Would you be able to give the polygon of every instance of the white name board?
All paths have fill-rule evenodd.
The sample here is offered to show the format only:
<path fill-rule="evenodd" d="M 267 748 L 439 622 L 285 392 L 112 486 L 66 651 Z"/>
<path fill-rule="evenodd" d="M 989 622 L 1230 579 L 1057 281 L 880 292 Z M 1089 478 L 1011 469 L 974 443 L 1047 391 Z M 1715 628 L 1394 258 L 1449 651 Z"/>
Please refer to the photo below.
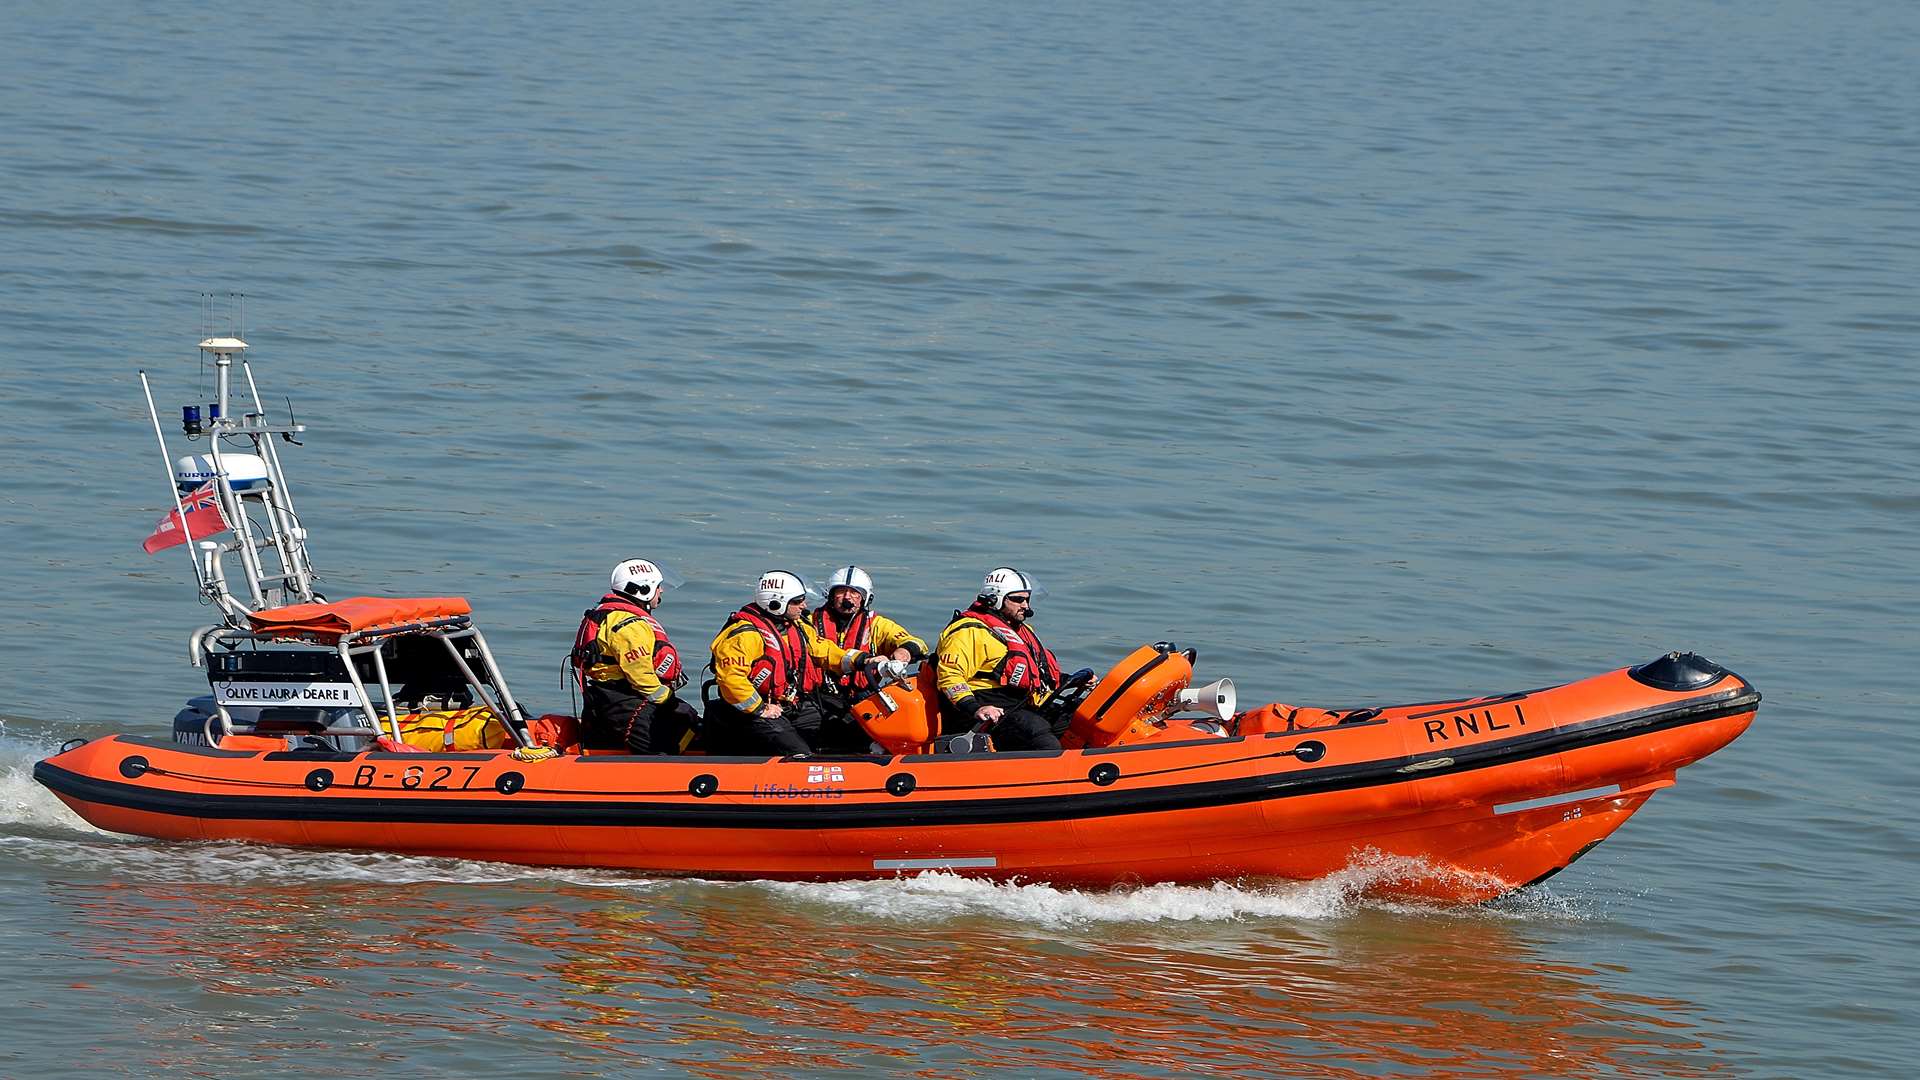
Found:
<path fill-rule="evenodd" d="M 363 703 L 353 684 L 344 682 L 274 682 L 233 681 L 215 683 L 216 701 L 222 705 L 283 705 L 357 707 Z"/>

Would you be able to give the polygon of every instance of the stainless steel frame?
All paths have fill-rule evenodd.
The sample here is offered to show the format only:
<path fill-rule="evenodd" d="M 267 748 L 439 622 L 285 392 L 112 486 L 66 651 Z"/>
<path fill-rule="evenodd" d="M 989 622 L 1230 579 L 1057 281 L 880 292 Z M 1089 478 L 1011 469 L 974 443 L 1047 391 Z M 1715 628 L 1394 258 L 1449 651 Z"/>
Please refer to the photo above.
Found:
<path fill-rule="evenodd" d="M 521 747 L 533 747 L 525 713 L 517 703 L 487 643 L 468 615 L 347 633 L 337 638 L 278 638 L 252 631 L 249 615 L 264 608 L 324 601 L 314 590 L 314 572 L 275 441 L 306 431 L 305 424 L 268 424 L 264 404 L 245 352 L 250 346 L 234 332 L 229 336 L 205 336 L 198 345 L 204 363 L 210 356 L 215 375 L 215 396 L 201 429 L 208 441 L 217 495 L 234 535 L 225 542 L 189 537 L 191 562 L 200 594 L 219 608 L 226 625 L 201 628 L 189 640 L 190 661 L 203 668 L 210 648 L 268 644 L 337 652 L 355 689 L 364 725 L 330 726 L 316 735 L 378 736 L 382 730 L 399 740 L 399 718 L 381 644 L 397 635 L 437 637 L 448 650 L 477 702 L 494 710 Z M 241 491 L 234 488 L 222 446 L 230 440 L 244 440 L 265 471 L 265 483 Z M 185 514 L 150 384 L 143 370 L 140 377 L 177 511 Z M 254 409 L 241 417 L 232 415 L 232 369 L 237 357 Z M 238 552 L 245 579 L 245 598 L 235 597 L 221 564 L 222 554 Z M 235 733 L 251 734 L 254 726 L 237 723 L 216 692 L 214 710 L 206 725 L 209 744 L 215 718 Z M 381 695 L 382 716 L 354 661 L 370 655 Z M 484 671 L 476 673 L 457 643 L 472 639 Z M 259 535 L 248 508 L 264 510 L 264 535 Z M 278 557 L 278 571 L 267 566 L 261 555 L 269 549 Z"/>
<path fill-rule="evenodd" d="M 195 667 L 206 667 L 209 649 L 222 645 L 237 648 L 247 644 L 286 645 L 304 642 L 308 651 L 330 650 L 340 655 L 347 677 L 359 694 L 359 708 L 366 721 L 365 726 L 331 727 L 311 734 L 326 736 L 332 735 L 379 736 L 384 719 L 387 734 L 399 742 L 400 730 L 394 695 L 381 647 L 390 638 L 413 635 L 439 639 L 447 648 L 476 702 L 493 710 L 520 747 L 533 747 L 525 714 L 514 699 L 483 635 L 467 615 L 347 633 L 331 644 L 311 639 L 288 639 L 230 627 L 212 626 L 196 631 L 190 640 L 190 659 Z M 219 718 L 231 734 L 256 734 L 255 726 L 237 722 L 215 695 L 215 714 L 206 724 L 210 745 L 218 745 L 212 737 L 212 719 Z M 374 698 L 353 661 L 359 656 L 371 656 L 385 715 L 375 708 Z M 462 656 L 456 641 L 470 638 L 478 648 L 485 673 L 484 679 Z"/>

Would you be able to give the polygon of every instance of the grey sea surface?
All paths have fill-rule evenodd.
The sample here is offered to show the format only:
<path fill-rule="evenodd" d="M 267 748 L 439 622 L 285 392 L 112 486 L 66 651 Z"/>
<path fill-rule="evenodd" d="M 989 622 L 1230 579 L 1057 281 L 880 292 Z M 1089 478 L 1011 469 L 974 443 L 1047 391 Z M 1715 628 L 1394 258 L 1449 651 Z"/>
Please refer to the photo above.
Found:
<path fill-rule="evenodd" d="M 1920 6 L 1895 3 L 671 5 L 258 5 L 235 10 L 69 1 L 0 11 L 0 1032 L 0 1074 L 12 1076 L 1660 1076 L 1906 1076 L 1919 1047 L 1915 722 L 1919 652 Z M 1363 706 L 1543 686 L 1690 648 L 1738 670 L 1767 694 L 1754 729 L 1662 792 L 1609 842 L 1542 888 L 1482 909 L 1437 909 L 1371 900 L 1368 860 L 1322 882 L 1092 892 L 937 877 L 841 884 L 720 883 L 228 845 L 154 843 L 95 832 L 30 780 L 32 764 L 72 737 L 163 732 L 181 700 L 206 688 L 184 658 L 197 610 L 184 555 L 139 550 L 168 498 L 136 371 L 154 378 L 163 412 L 205 396 L 199 293 L 245 293 L 245 332 L 267 397 L 314 427 L 287 461 L 328 594 L 467 595 L 527 704 L 566 709 L 556 674 L 577 620 L 617 558 L 650 554 L 686 576 L 660 614 L 694 657 L 763 568 L 869 567 L 884 611 L 931 635 L 993 565 L 1016 564 L 1048 586 L 1035 625 L 1070 666 L 1106 667 L 1138 643 L 1171 637 L 1252 702 Z"/>

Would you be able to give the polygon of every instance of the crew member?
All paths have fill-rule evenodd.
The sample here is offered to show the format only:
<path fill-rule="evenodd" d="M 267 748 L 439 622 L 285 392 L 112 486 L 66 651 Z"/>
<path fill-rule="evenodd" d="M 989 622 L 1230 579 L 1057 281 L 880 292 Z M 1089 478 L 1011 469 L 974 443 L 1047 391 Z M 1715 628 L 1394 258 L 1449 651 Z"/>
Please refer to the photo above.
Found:
<path fill-rule="evenodd" d="M 853 649 L 907 663 L 923 661 L 927 653 L 925 642 L 907 631 L 902 625 L 873 610 L 873 585 L 870 575 L 859 566 L 849 565 L 836 570 L 829 578 L 826 602 L 809 616 L 814 629 L 823 637 L 844 649 Z M 861 669 L 848 675 L 832 677 L 823 685 L 822 707 L 830 711 L 836 707 L 844 713 L 848 700 L 870 688 L 872 682 Z"/>
<path fill-rule="evenodd" d="M 584 614 L 570 658 L 582 696 L 582 742 L 587 749 L 623 749 L 636 754 L 678 753 L 690 740 L 699 717 L 696 711 L 673 694 L 687 682 L 677 651 L 654 613 L 669 585 L 669 573 L 658 564 L 642 557 L 620 562 L 611 573 L 611 590 Z"/>
<path fill-rule="evenodd" d="M 974 603 L 964 611 L 957 611 L 937 642 L 936 679 L 942 703 L 943 731 L 990 729 L 996 748 L 1004 750 L 1060 750 L 1060 735 L 1067 729 L 1071 715 L 1049 716 L 1039 708 L 1062 683 L 1059 663 L 1030 627 L 1033 586 L 1028 576 L 1008 566 L 989 571 Z"/>
<path fill-rule="evenodd" d="M 845 649 L 819 634 L 807 619 L 807 585 L 796 574 L 772 569 L 761 575 L 751 602 L 732 614 L 712 644 L 712 665 L 718 697 L 708 708 L 707 723 L 732 748 L 744 753 L 768 752 L 789 756 L 806 756 L 823 745 L 823 717 L 816 695 L 829 675 L 848 676 L 871 657 L 861 648 Z M 906 665 L 896 660 L 879 661 L 877 674 L 890 678 L 904 678 Z"/>

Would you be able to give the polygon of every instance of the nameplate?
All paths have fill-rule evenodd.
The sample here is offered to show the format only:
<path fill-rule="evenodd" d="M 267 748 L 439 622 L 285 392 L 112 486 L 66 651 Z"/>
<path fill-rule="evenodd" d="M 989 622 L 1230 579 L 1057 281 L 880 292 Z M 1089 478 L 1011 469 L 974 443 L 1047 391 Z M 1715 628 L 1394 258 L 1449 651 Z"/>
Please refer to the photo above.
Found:
<path fill-rule="evenodd" d="M 222 705 L 271 705 L 359 707 L 363 699 L 352 683 L 333 682 L 229 681 L 214 683 L 216 701 Z"/>

